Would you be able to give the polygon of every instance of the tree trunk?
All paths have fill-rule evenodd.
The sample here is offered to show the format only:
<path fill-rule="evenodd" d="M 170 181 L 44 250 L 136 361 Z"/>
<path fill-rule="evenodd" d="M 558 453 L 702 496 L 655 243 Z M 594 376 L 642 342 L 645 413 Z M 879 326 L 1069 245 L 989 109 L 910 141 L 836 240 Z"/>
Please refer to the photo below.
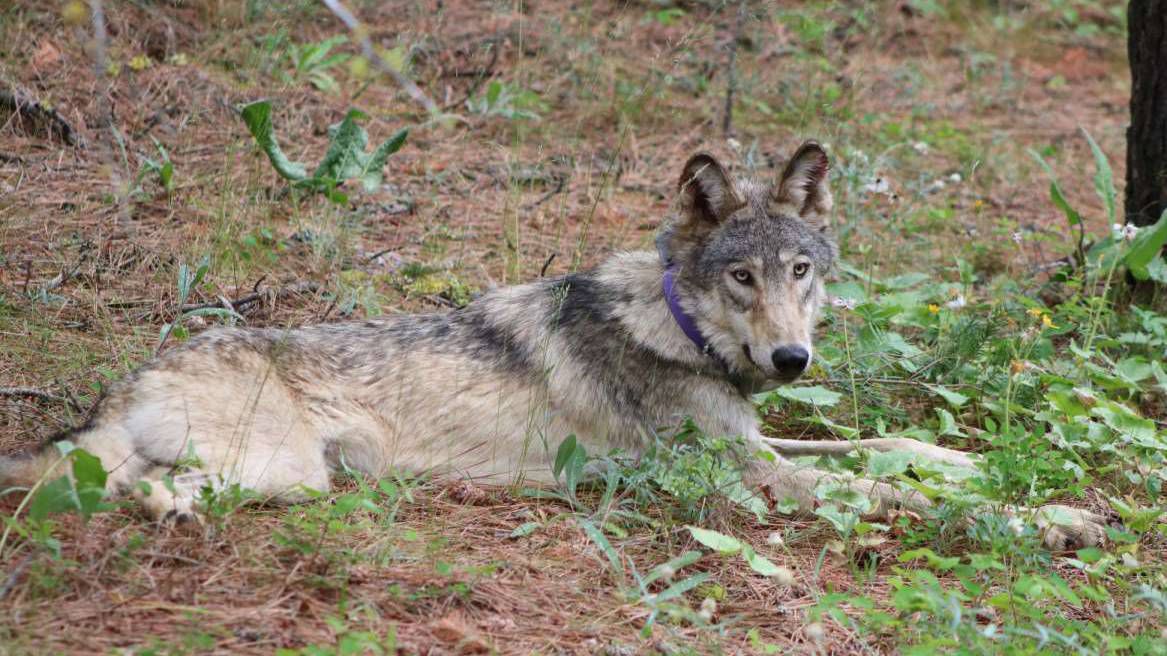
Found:
<path fill-rule="evenodd" d="M 1131 122 L 1127 132 L 1127 153 L 1125 211 L 1126 222 L 1141 226 L 1155 223 L 1167 207 L 1167 0 L 1131 0 L 1128 7 L 1128 51 L 1132 80 L 1132 89 L 1130 105 Z"/>

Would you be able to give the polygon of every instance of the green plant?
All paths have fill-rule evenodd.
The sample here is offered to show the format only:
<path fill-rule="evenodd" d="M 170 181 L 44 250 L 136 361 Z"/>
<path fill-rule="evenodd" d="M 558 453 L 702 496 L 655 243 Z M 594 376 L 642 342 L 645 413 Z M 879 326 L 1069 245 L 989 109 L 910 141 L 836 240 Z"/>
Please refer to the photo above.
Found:
<path fill-rule="evenodd" d="M 147 176 L 156 176 L 159 186 L 169 194 L 174 190 L 174 166 L 167 151 L 156 138 L 151 137 L 159 156 L 157 160 L 145 157 L 140 158 L 142 163 L 132 186 L 136 191 L 140 192 L 142 183 Z"/>
<path fill-rule="evenodd" d="M 187 309 L 185 307 L 193 290 L 202 284 L 211 266 L 210 256 L 204 256 L 193 272 L 185 262 L 179 266 L 177 285 L 178 297 L 177 302 L 178 312 L 174 321 L 165 323 L 160 329 L 157 351 L 161 349 L 170 336 L 182 340 L 186 339 L 190 334 L 184 324 L 185 320 L 194 317 L 212 316 L 231 321 L 242 321 L 243 317 L 230 308 L 216 307 L 199 307 Z"/>
<path fill-rule="evenodd" d="M 547 111 L 548 106 L 535 92 L 517 87 L 494 79 L 489 83 L 481 96 L 466 101 L 468 111 L 485 116 L 495 116 L 510 120 L 538 120 L 541 113 Z"/>
<path fill-rule="evenodd" d="M 356 122 L 368 116 L 356 109 L 350 110 L 341 122 L 329 128 L 329 148 L 313 173 L 309 176 L 304 165 L 288 159 L 278 145 L 271 119 L 271 101 L 263 100 L 243 106 L 241 115 L 250 132 L 279 175 L 292 182 L 294 187 L 325 193 L 333 202 L 344 203 L 348 198 L 336 188 L 348 180 L 357 179 L 366 191 L 373 191 L 381 185 L 383 178 L 383 169 L 389 156 L 395 153 L 403 146 L 409 130 L 401 129 L 370 153 L 365 152 L 368 142 L 368 133 Z"/>
<path fill-rule="evenodd" d="M 299 82 L 306 81 L 319 90 L 329 93 L 338 93 L 339 85 L 329 70 L 343 64 L 351 58 L 347 53 L 330 54 L 333 48 L 348 43 L 347 37 L 342 35 L 329 38 L 316 43 L 302 44 L 288 43 L 286 53 L 293 68 L 293 79 Z"/>

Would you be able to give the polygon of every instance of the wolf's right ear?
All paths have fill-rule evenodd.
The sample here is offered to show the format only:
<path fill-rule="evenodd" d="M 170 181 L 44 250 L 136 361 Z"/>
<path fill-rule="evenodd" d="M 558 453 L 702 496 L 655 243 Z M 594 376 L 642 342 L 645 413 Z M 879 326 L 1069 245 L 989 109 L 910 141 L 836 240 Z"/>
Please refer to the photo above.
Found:
<path fill-rule="evenodd" d="M 700 153 L 690 158 L 683 170 L 678 186 L 678 190 L 683 221 L 700 222 L 713 226 L 719 224 L 734 212 L 745 204 L 737 192 L 726 171 L 713 156 L 706 153 Z"/>
<path fill-rule="evenodd" d="M 724 168 L 713 156 L 706 153 L 700 153 L 690 158 L 685 165 L 678 185 L 679 215 L 667 225 L 657 241 L 658 250 L 666 263 L 674 261 L 681 251 L 700 242 L 714 229 L 745 204 Z"/>

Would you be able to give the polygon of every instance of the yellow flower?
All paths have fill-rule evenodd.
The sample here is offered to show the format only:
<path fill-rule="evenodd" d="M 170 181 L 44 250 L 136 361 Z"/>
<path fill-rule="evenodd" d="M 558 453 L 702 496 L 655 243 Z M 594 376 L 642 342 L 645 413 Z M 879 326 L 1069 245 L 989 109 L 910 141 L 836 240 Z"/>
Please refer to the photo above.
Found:
<path fill-rule="evenodd" d="M 77 0 L 75 0 L 65 5 L 62 11 L 62 18 L 67 25 L 77 26 L 89 21 L 89 11 L 85 4 Z"/>
<path fill-rule="evenodd" d="M 1047 328 L 1058 328 L 1052 321 L 1048 314 L 1042 314 L 1041 318 L 1043 325 Z"/>
<path fill-rule="evenodd" d="M 978 199 L 974 202 L 973 206 L 975 210 L 980 210 L 985 204 L 983 200 L 979 199 Z"/>
<path fill-rule="evenodd" d="M 1045 313 L 1043 309 L 1037 308 L 1030 308 L 1027 312 L 1029 315 L 1035 318 L 1041 318 Z"/>
<path fill-rule="evenodd" d="M 135 71 L 141 71 L 151 66 L 152 62 L 146 55 L 137 55 L 130 60 L 129 65 L 130 68 Z"/>
<path fill-rule="evenodd" d="M 938 314 L 940 311 L 940 307 L 935 304 L 930 304 L 926 307 L 931 314 Z"/>

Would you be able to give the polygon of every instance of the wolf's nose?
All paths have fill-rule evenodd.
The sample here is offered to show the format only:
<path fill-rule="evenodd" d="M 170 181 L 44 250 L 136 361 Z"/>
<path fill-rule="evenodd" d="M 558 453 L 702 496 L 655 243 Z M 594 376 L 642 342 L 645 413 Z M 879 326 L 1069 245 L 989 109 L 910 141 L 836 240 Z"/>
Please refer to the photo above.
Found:
<path fill-rule="evenodd" d="M 779 347 L 772 353 L 772 361 L 777 372 L 787 377 L 795 377 L 802 373 L 808 365 L 809 359 L 809 353 L 805 348 L 796 345 Z"/>

